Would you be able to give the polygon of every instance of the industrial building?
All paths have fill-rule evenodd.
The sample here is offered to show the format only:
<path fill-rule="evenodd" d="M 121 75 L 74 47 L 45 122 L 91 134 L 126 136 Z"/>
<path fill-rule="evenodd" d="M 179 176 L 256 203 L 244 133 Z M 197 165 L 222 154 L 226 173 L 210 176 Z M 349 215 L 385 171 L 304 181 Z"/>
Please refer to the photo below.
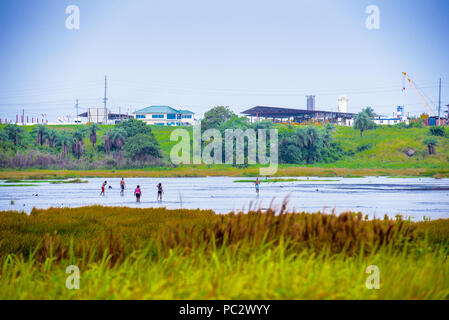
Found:
<path fill-rule="evenodd" d="M 347 97 L 345 96 L 340 96 L 338 100 L 338 111 L 342 113 L 347 113 L 348 111 L 348 103 L 349 101 Z"/>
<path fill-rule="evenodd" d="M 106 114 L 105 113 L 105 109 L 103 108 L 88 108 L 88 111 L 84 113 L 78 115 L 78 117 L 82 118 L 86 118 L 86 123 L 109 124 L 114 124 L 123 120 L 125 120 L 133 117 L 132 115 L 117 113 L 113 113 L 108 109 L 106 109 Z M 107 113 L 107 122 L 105 114 L 106 115 Z"/>
<path fill-rule="evenodd" d="M 329 111 L 294 109 L 277 107 L 257 106 L 250 109 L 240 113 L 250 118 L 251 122 L 263 120 L 269 120 L 275 123 L 309 124 L 325 124 L 330 123 L 349 126 L 353 123 L 352 119 L 356 116 L 352 113 L 346 113 Z"/>
<path fill-rule="evenodd" d="M 144 122 L 151 125 L 178 126 L 194 125 L 194 112 L 187 110 L 178 110 L 173 108 L 169 106 L 152 106 L 133 112 L 135 118 Z"/>
<path fill-rule="evenodd" d="M 392 117 L 383 116 L 379 116 L 375 117 L 373 121 L 378 125 L 394 125 L 400 123 L 410 124 L 409 123 L 409 118 L 405 115 L 403 106 L 398 106 L 397 109 L 397 114 L 392 116 Z"/>
<path fill-rule="evenodd" d="M 275 123 L 307 124 L 324 124 L 331 123 L 341 125 L 352 126 L 355 115 L 354 113 L 348 113 L 348 99 L 345 97 L 340 97 L 338 101 L 338 111 L 328 111 L 316 110 L 315 103 L 315 96 L 311 95 L 307 96 L 307 109 L 295 109 L 279 107 L 259 106 L 241 112 L 241 114 L 249 117 L 251 122 L 263 120 L 269 120 Z"/>

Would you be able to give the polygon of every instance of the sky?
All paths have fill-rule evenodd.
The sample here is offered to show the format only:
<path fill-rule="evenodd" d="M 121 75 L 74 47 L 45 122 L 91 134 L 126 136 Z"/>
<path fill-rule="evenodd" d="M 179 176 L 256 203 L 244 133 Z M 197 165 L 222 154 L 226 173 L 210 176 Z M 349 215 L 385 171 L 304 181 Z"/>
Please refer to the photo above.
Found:
<path fill-rule="evenodd" d="M 438 103 L 438 80 L 442 77 L 442 105 L 449 105 L 449 0 L 418 1 L 414 0 L 231 0 L 223 1 L 197 0 L 1 0 L 0 5 L 0 118 L 11 120 L 24 109 L 27 116 L 46 114 L 50 122 L 67 115 L 75 116 L 75 99 L 79 100 L 79 113 L 90 107 L 103 107 L 104 77 L 108 77 L 108 106 L 112 111 L 126 113 L 152 105 L 163 105 L 192 110 L 199 116 L 212 107 L 220 105 L 229 106 L 236 114 L 258 105 L 294 108 L 306 108 L 306 95 L 316 95 L 316 109 L 336 111 L 338 96 L 345 95 L 349 98 L 349 112 L 359 112 L 363 107 L 372 106 L 377 114 L 392 115 L 398 105 L 405 105 L 406 112 L 416 116 L 427 110 L 409 85 L 404 93 L 402 71 L 409 73 L 435 111 Z M 80 30 L 71 30 L 66 27 L 66 7 L 76 4 L 80 11 Z M 371 30 L 364 25 L 368 17 L 366 7 L 376 4 L 380 13 L 380 28 Z"/>

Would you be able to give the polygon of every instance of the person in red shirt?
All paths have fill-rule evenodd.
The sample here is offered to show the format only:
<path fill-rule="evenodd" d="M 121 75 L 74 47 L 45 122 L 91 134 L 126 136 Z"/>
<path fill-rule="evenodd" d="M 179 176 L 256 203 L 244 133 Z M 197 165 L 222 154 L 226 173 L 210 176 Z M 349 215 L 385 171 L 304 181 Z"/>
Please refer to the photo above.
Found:
<path fill-rule="evenodd" d="M 105 194 L 105 186 L 107 185 L 107 181 L 104 181 L 103 185 L 102 183 L 101 191 L 100 195 L 104 196 Z"/>

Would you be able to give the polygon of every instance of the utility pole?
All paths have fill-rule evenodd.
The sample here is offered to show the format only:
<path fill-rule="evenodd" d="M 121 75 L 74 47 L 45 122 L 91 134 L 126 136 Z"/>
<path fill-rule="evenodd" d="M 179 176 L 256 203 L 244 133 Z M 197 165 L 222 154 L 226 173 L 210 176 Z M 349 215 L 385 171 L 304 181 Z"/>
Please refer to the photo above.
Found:
<path fill-rule="evenodd" d="M 22 124 L 24 127 L 25 123 L 25 115 L 24 110 L 23 108 L 22 119 Z"/>
<path fill-rule="evenodd" d="M 104 124 L 107 124 L 108 117 L 107 112 L 107 81 L 107 77 L 105 74 L 105 79 L 104 96 Z"/>
<path fill-rule="evenodd" d="M 438 114 L 438 125 L 441 126 L 441 116 L 440 118 L 441 110 L 441 77 L 439 80 L 439 97 Z"/>
<path fill-rule="evenodd" d="M 76 106 L 75 104 L 76 108 L 76 112 L 75 123 L 77 123 L 78 119 L 78 99 L 76 99 Z"/>

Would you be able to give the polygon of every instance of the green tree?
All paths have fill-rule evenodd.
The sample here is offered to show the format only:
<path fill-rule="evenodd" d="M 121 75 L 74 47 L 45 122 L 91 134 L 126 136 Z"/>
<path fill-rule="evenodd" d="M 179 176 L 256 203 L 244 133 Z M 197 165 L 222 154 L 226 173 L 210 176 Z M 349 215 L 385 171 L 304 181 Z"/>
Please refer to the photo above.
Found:
<path fill-rule="evenodd" d="M 99 130 L 99 125 L 95 123 L 92 124 L 88 126 L 89 135 L 89 139 L 93 147 L 95 148 L 95 145 L 97 141 L 97 133 Z"/>
<path fill-rule="evenodd" d="M 374 109 L 371 107 L 367 107 L 363 109 L 362 108 L 362 112 L 364 112 L 372 119 L 374 119 L 376 117 L 376 113 L 374 113 Z"/>
<path fill-rule="evenodd" d="M 439 136 L 442 137 L 446 135 L 446 133 L 444 127 L 438 126 L 434 126 L 436 127 L 431 127 L 429 130 L 431 135 L 435 136 Z"/>
<path fill-rule="evenodd" d="M 45 141 L 47 141 L 49 147 L 52 148 L 55 146 L 55 141 L 57 137 L 58 133 L 55 129 L 50 129 L 44 131 L 42 139 Z"/>
<path fill-rule="evenodd" d="M 102 138 L 103 138 L 103 145 L 106 153 L 108 153 L 112 150 L 113 144 L 113 142 L 108 134 L 104 134 Z"/>
<path fill-rule="evenodd" d="M 14 146 L 19 146 L 25 134 L 25 131 L 23 127 L 15 124 L 9 124 L 4 128 L 5 132 L 9 139 L 13 142 Z"/>
<path fill-rule="evenodd" d="M 139 161 L 142 163 L 147 159 L 157 158 L 161 158 L 161 154 L 158 143 L 151 136 L 144 134 L 138 134 L 138 135 L 130 137 L 127 141 L 124 147 L 127 157 L 131 158 L 134 161 Z"/>
<path fill-rule="evenodd" d="M 1 130 L 0 133 L 0 141 L 1 143 L 5 143 L 8 142 L 9 138 L 6 132 L 4 131 L 6 130 Z"/>
<path fill-rule="evenodd" d="M 432 137 L 428 137 L 423 140 L 423 144 L 427 146 L 429 155 L 435 154 L 436 152 L 435 148 L 438 144 L 438 142 L 436 138 Z"/>
<path fill-rule="evenodd" d="M 67 131 L 62 131 L 64 132 L 59 133 L 56 138 L 56 145 L 61 146 L 61 149 L 64 155 L 67 156 L 69 152 L 69 148 L 72 143 L 73 143 L 74 139 L 72 133 Z"/>
<path fill-rule="evenodd" d="M 220 128 L 224 130 L 227 129 L 240 129 L 245 130 L 252 127 L 252 125 L 247 117 L 238 117 L 237 115 L 233 114 L 228 120 L 220 125 Z"/>
<path fill-rule="evenodd" d="M 85 128 L 79 128 L 74 131 L 73 135 L 72 152 L 79 160 L 84 150 L 84 139 L 86 135 L 86 131 Z"/>
<path fill-rule="evenodd" d="M 309 126 L 305 127 L 300 127 L 295 130 L 287 128 L 281 131 L 280 132 L 280 146 L 279 151 L 280 159 L 283 163 L 298 164 L 311 164 L 319 162 L 331 162 L 341 158 L 344 153 L 339 144 L 335 143 L 333 140 L 332 132 L 335 128 L 332 126 L 327 126 L 324 128 L 319 128 L 315 126 Z"/>
<path fill-rule="evenodd" d="M 121 128 L 115 128 L 107 132 L 108 141 L 109 140 L 110 142 L 112 147 L 113 147 L 117 150 L 121 150 L 125 143 L 127 138 L 127 134 L 125 130 Z"/>
<path fill-rule="evenodd" d="M 367 130 L 375 128 L 376 125 L 370 116 L 368 112 L 363 111 L 358 113 L 354 121 L 354 129 L 356 130 L 360 130 L 360 136 L 362 137 L 364 132 Z"/>
<path fill-rule="evenodd" d="M 202 130 L 205 130 L 213 128 L 217 129 L 223 124 L 228 121 L 231 117 L 236 116 L 230 109 L 229 107 L 219 106 L 213 108 L 206 112 L 202 121 L 201 122 Z"/>
<path fill-rule="evenodd" d="M 127 137 L 131 137 L 136 135 L 139 134 L 144 134 L 153 135 L 152 131 L 150 126 L 147 125 L 142 121 L 134 119 L 130 119 L 126 121 L 123 121 L 115 125 L 115 128 L 119 129 L 123 129 L 126 133 Z"/>
<path fill-rule="evenodd" d="M 38 145 L 42 146 L 44 144 L 45 138 L 44 138 L 48 129 L 45 125 L 41 124 L 37 124 L 34 128 L 33 126 L 32 132 L 36 137 L 36 141 Z"/>

